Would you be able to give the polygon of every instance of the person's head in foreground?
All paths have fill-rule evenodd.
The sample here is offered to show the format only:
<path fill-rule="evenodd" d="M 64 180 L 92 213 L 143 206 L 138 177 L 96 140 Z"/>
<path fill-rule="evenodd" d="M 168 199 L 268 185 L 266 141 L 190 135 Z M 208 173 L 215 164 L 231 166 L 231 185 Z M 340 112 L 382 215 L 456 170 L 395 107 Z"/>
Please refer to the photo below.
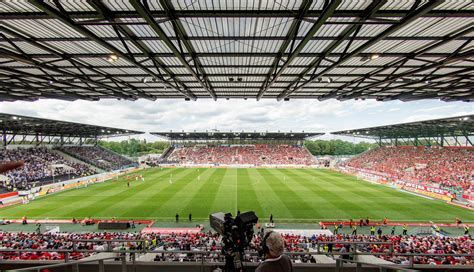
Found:
<path fill-rule="evenodd" d="M 283 254 L 285 246 L 285 242 L 283 238 L 278 232 L 271 231 L 266 233 L 262 241 L 262 248 L 266 258 L 257 268 L 255 271 L 258 272 L 288 272 L 292 271 L 292 265 L 291 261 L 289 257 Z"/>

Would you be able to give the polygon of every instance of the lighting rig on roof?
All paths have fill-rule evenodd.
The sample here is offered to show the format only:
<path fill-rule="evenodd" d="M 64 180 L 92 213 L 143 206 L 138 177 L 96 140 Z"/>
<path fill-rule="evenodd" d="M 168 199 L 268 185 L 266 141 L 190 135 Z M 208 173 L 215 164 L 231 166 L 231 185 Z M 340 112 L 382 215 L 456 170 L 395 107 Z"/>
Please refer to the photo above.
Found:
<path fill-rule="evenodd" d="M 113 54 L 111 54 L 107 59 L 107 61 L 111 63 L 115 63 L 119 58 L 117 55 Z"/>

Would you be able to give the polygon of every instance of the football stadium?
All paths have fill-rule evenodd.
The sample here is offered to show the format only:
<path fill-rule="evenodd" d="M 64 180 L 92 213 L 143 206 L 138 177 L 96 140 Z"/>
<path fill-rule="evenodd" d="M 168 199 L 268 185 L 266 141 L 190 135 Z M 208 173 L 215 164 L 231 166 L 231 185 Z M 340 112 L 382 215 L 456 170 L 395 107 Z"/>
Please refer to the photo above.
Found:
<path fill-rule="evenodd" d="M 20 0 L 0 2 L 0 253 L 0 271 L 177 271 L 276 271 L 474 271 L 474 244 L 471 237 L 474 224 L 474 40 L 474 3 L 470 0 L 277 0 L 108 0 L 64 1 Z M 346 104 L 330 120 L 329 113 L 313 116 L 314 111 L 292 104 L 296 99 L 326 111 L 325 102 Z M 243 129 L 236 112 L 246 110 L 235 106 L 253 99 L 260 108 L 244 119 L 253 129 Z M 368 108 L 380 105 L 398 105 L 367 115 L 348 116 L 356 103 L 370 103 Z M 263 119 L 269 104 L 296 106 L 283 117 Z M 202 117 L 185 107 L 208 99 L 209 116 Z M 54 101 L 48 107 L 54 118 L 39 115 L 42 101 Z M 219 111 L 231 112 L 218 122 L 227 129 L 211 128 Z M 110 106 L 117 126 L 101 121 Z M 120 114 L 121 101 L 132 104 L 132 114 Z M 68 119 L 78 107 L 86 118 Z M 410 106 L 420 118 L 404 118 Z M 298 130 L 284 129 L 283 120 L 289 120 Z M 235 100 L 226 110 L 214 105 Z M 144 100 L 156 104 L 156 109 L 142 107 Z"/>

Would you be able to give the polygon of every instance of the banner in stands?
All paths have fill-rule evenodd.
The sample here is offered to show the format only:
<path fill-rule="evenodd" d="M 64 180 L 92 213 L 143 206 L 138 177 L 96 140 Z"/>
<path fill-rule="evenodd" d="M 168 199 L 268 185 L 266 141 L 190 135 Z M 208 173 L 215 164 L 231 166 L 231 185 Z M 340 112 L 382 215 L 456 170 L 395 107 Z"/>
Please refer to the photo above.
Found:
<path fill-rule="evenodd" d="M 396 186 L 401 189 L 417 193 L 440 199 L 447 201 L 451 201 L 454 196 L 449 192 L 446 190 L 438 188 L 407 182 L 399 180 L 396 181 Z"/>
<path fill-rule="evenodd" d="M 364 169 L 360 169 L 351 167 L 340 167 L 339 169 L 343 172 L 351 174 L 361 178 L 370 182 L 375 182 L 381 184 L 389 185 L 400 189 L 417 193 L 435 198 L 440 199 L 447 201 L 451 201 L 454 196 L 448 191 L 443 189 L 405 181 L 399 180 L 392 177 L 388 174 Z"/>
<path fill-rule="evenodd" d="M 163 234 L 167 235 L 176 234 L 182 233 L 180 234 L 196 234 L 200 232 L 201 228 L 200 227 L 192 228 L 161 228 L 147 227 L 140 232 L 146 234 L 155 233 Z"/>
<path fill-rule="evenodd" d="M 7 192 L 9 193 L 0 194 L 0 199 L 11 197 L 18 195 L 18 192 Z"/>
<path fill-rule="evenodd" d="M 466 194 L 463 194 L 463 198 L 464 198 L 470 201 L 474 201 L 474 191 L 471 189 L 469 189 L 469 190 L 464 193 Z"/>
<path fill-rule="evenodd" d="M 330 230 L 326 229 L 275 229 L 271 230 L 277 232 L 281 234 L 298 235 L 309 237 L 316 237 L 320 235 L 332 236 L 333 234 Z"/>

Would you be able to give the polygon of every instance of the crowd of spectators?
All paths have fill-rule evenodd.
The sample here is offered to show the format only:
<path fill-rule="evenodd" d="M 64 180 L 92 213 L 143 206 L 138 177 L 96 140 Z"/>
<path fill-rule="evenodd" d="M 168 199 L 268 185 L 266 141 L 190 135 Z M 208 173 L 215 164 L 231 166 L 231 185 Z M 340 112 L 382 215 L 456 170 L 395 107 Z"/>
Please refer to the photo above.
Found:
<path fill-rule="evenodd" d="M 214 146 L 208 145 L 201 145 L 186 147 L 176 147 L 167 159 L 171 161 L 178 161 L 183 164 L 208 164 L 231 165 L 252 165 L 256 166 L 267 165 L 310 165 L 314 164 L 314 160 L 311 154 L 302 146 L 286 145 L 278 145 L 256 144 L 254 145 L 218 145 Z"/>
<path fill-rule="evenodd" d="M 122 249 L 137 250 L 144 249 L 166 251 L 156 254 L 155 261 L 161 261 L 194 262 L 203 260 L 208 262 L 223 261 L 221 252 L 222 248 L 222 236 L 209 232 L 202 232 L 194 234 L 168 234 L 164 235 L 148 233 L 124 233 L 120 232 L 86 233 L 22 233 L 0 232 L 0 249 L 24 249 L 49 250 L 49 252 L 20 253 L 0 252 L 0 259 L 21 260 L 59 260 L 64 259 L 64 254 L 54 250 L 73 250 L 73 240 L 79 239 L 98 240 L 103 239 L 111 242 L 90 241 L 76 242 L 76 250 L 93 250 L 100 251 L 112 249 L 118 252 Z M 314 263 L 315 259 L 309 250 L 318 248 L 330 257 L 335 253 L 345 253 L 353 251 L 343 242 L 365 242 L 356 246 L 357 251 L 376 254 L 379 258 L 399 264 L 409 264 L 409 257 L 394 255 L 401 253 L 436 254 L 473 254 L 474 246 L 469 236 L 449 237 L 436 236 L 392 235 L 349 235 L 345 234 L 329 235 L 314 235 L 310 237 L 288 234 L 283 234 L 287 252 L 298 252 L 303 254 L 291 256 L 294 263 Z M 414 264 L 433 264 L 470 265 L 474 264 L 474 259 L 470 257 L 436 256 L 420 256 L 413 259 Z M 262 259 L 257 253 L 260 248 L 262 239 L 260 235 L 255 234 L 250 246 L 244 257 L 246 261 L 258 262 Z M 93 253 L 77 252 L 71 252 L 69 258 L 78 259 L 88 256 Z M 206 251 L 205 256 L 191 253 L 197 251 Z M 113 242 L 118 239 L 133 240 L 126 242 L 122 241 Z M 390 244 L 376 244 L 380 242 L 385 242 Z M 180 251 L 189 251 L 186 254 Z"/>
<path fill-rule="evenodd" d="M 443 254 L 473 254 L 474 250 L 474 244 L 472 244 L 471 238 L 467 236 L 462 236 L 454 238 L 450 237 L 432 236 L 383 236 L 378 238 L 379 240 L 389 242 L 393 244 L 395 253 Z M 444 257 L 438 256 L 416 256 L 413 261 L 416 264 L 428 264 L 437 265 L 444 264 L 459 265 L 474 264 L 474 259 L 469 257 L 458 257 L 448 256 Z M 409 264 L 409 257 L 403 256 L 379 255 L 380 258 L 399 264 Z M 382 253 L 387 252 L 387 248 L 369 244 L 365 247 L 367 251 L 373 253 Z"/>
<path fill-rule="evenodd" d="M 448 147 L 437 147 L 387 146 L 371 150 L 344 163 L 344 165 L 360 169 L 370 170 L 387 174 L 391 178 L 395 180 L 401 180 L 410 182 L 423 183 L 431 185 L 438 184 L 439 187 L 448 189 L 455 188 L 466 190 L 473 184 L 474 170 L 474 148 Z"/>
<path fill-rule="evenodd" d="M 60 251 L 73 251 L 74 247 L 73 240 L 109 240 L 112 242 L 96 241 L 87 241 L 76 242 L 75 248 L 78 250 L 92 250 L 99 251 L 112 250 L 119 251 L 123 249 L 133 250 L 152 249 L 174 252 L 179 251 L 204 251 L 215 252 L 216 257 L 221 249 L 221 239 L 219 235 L 210 233 L 184 234 L 173 234 L 165 235 L 116 232 L 58 233 L 18 232 L 0 232 L 0 249 L 26 250 L 28 249 L 37 250 L 37 252 L 0 252 L 0 259 L 19 260 L 61 260 L 65 258 L 65 253 Z M 88 256 L 92 254 L 87 252 L 69 252 L 71 259 L 80 259 Z M 157 261 L 162 257 L 173 261 L 176 255 L 161 255 L 157 256 Z M 112 240 L 132 240 L 127 242 L 121 241 L 117 243 Z M 39 250 L 48 250 L 43 252 Z"/>
<path fill-rule="evenodd" d="M 84 235 L 74 234 L 59 234 L 47 233 L 43 234 L 18 232 L 0 232 L 0 249 L 27 250 L 27 249 L 36 250 L 47 250 L 49 251 L 26 252 L 4 252 L 0 253 L 0 260 L 64 260 L 65 256 L 64 252 L 57 252 L 53 250 L 73 250 L 73 244 L 72 240 L 81 238 Z M 90 255 L 90 253 L 82 252 L 75 252 L 70 255 L 70 259 L 80 259 Z"/>
<path fill-rule="evenodd" d="M 98 146 L 62 146 L 59 150 L 79 159 L 89 163 L 95 166 L 104 170 L 115 170 L 124 168 L 137 164 L 132 161 L 123 156 L 122 156 L 111 151 Z"/>
<path fill-rule="evenodd" d="M 45 180 L 50 180 L 53 176 L 57 177 L 66 176 L 73 178 L 95 174 L 95 171 L 85 164 L 77 163 L 66 160 L 63 157 L 47 148 L 19 148 L 15 149 L 0 149 L 0 162 L 13 161 L 24 161 L 24 166 L 2 174 L 8 178 L 2 182 L 2 186 L 10 191 L 25 189 L 28 189 L 34 186 L 36 182 L 41 182 Z"/>
<path fill-rule="evenodd" d="M 286 241 L 287 251 L 296 252 L 304 252 L 308 248 L 315 248 L 319 242 L 323 252 L 349 252 L 352 250 L 342 242 L 364 242 L 356 246 L 357 251 L 374 253 L 379 258 L 399 264 L 409 264 L 409 257 L 405 256 L 397 256 L 394 254 L 474 254 L 474 246 L 470 236 L 446 237 L 433 235 L 427 236 L 405 235 L 357 235 L 339 234 L 330 236 L 326 235 L 322 235 L 309 237 L 288 234 L 283 236 Z M 414 264 L 434 264 L 432 265 L 446 264 L 459 265 L 474 264 L 474 259 L 469 257 L 453 257 L 449 256 L 445 257 L 437 256 L 420 256 L 414 258 Z M 374 244 L 379 242 L 390 243 L 388 244 Z M 390 247 L 394 249 L 390 254 Z"/>

